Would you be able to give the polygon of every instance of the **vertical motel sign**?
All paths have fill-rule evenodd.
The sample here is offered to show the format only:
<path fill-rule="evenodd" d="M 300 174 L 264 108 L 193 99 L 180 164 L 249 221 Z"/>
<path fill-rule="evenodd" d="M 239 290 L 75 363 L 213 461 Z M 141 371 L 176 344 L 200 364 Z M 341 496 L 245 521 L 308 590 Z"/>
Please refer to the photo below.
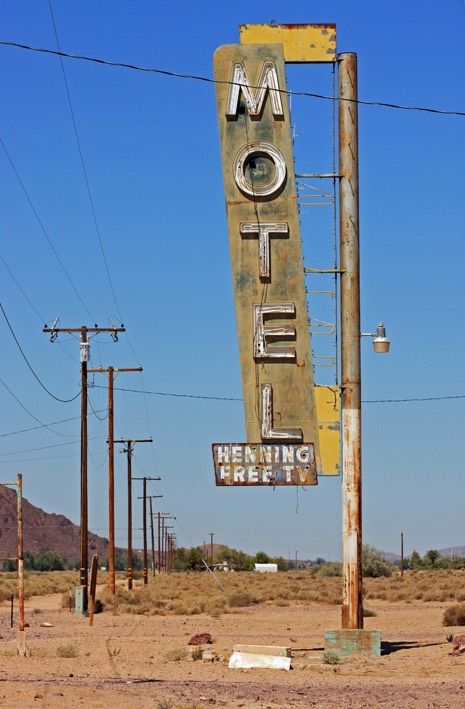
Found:
<path fill-rule="evenodd" d="M 290 120 L 282 44 L 240 44 L 220 47 L 215 53 L 214 67 L 225 192 L 245 409 L 247 443 L 212 445 L 217 485 L 315 485 L 321 464 L 301 240 L 300 236 Z"/>

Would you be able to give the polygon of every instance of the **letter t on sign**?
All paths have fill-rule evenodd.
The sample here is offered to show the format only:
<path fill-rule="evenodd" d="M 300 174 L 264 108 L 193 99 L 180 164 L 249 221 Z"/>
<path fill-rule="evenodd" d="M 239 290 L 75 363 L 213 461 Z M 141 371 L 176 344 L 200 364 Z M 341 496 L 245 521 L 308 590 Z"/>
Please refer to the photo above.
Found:
<path fill-rule="evenodd" d="M 287 223 L 240 223 L 240 230 L 241 236 L 245 236 L 258 234 L 259 240 L 259 276 L 261 280 L 267 280 L 271 278 L 270 253 L 270 234 L 287 235 L 289 231 Z"/>

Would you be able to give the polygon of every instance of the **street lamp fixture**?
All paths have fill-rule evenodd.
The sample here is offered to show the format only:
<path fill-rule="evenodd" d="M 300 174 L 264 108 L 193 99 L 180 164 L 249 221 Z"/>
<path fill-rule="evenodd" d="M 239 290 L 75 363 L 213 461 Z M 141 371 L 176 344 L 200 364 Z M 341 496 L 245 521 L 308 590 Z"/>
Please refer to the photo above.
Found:
<path fill-rule="evenodd" d="M 389 351 L 391 342 L 386 336 L 386 331 L 383 323 L 379 323 L 375 332 L 371 333 L 361 333 L 361 336 L 365 336 L 372 337 L 372 341 L 373 349 L 375 353 L 388 353 Z"/>

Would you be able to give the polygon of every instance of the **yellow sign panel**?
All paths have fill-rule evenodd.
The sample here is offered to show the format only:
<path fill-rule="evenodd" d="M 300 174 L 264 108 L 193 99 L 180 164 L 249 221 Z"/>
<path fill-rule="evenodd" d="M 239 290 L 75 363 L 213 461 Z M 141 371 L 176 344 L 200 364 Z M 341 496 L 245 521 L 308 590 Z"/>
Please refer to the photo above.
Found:
<path fill-rule="evenodd" d="M 242 44 L 282 44 L 285 63 L 303 63 L 312 62 L 317 63 L 334 62 L 336 58 L 336 24 L 246 24 L 240 26 L 240 40 Z"/>
<path fill-rule="evenodd" d="M 340 391 L 339 387 L 333 386 L 325 386 L 315 385 L 315 393 L 318 425 L 321 462 L 321 467 L 320 474 L 325 475 L 336 475 L 340 474 Z"/>

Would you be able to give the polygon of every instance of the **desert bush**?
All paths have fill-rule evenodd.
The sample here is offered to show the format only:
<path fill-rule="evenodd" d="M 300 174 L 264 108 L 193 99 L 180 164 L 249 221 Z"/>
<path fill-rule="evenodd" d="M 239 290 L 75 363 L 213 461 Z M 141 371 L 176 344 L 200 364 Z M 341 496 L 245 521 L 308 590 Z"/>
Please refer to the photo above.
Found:
<path fill-rule="evenodd" d="M 324 652 L 322 657 L 323 661 L 324 664 L 328 664 L 333 665 L 339 664 L 340 660 L 340 658 L 337 652 L 328 650 Z"/>
<path fill-rule="evenodd" d="M 71 644 L 64 645 L 59 645 L 57 648 L 56 653 L 58 657 L 67 658 L 73 658 L 77 657 L 79 653 L 78 649 L 75 645 Z"/>
<path fill-rule="evenodd" d="M 187 658 L 188 652 L 186 648 L 171 648 L 166 651 L 164 656 L 166 661 L 172 662 L 170 661 L 178 662 L 183 660 Z"/>
<path fill-rule="evenodd" d="M 239 591 L 234 593 L 228 597 L 228 603 L 229 607 L 246 607 L 258 602 L 257 600 L 253 595 L 246 591 Z"/>
<path fill-rule="evenodd" d="M 338 577 L 342 576 L 342 565 L 338 562 L 327 562 L 320 565 L 317 570 L 316 573 L 317 576 L 328 577 Z"/>
<path fill-rule="evenodd" d="M 465 604 L 457 604 L 446 609 L 444 613 L 443 620 L 443 626 L 461 626 L 465 625 Z"/>
<path fill-rule="evenodd" d="M 377 615 L 378 614 L 374 611 L 368 608 L 364 607 L 363 612 L 363 617 L 376 617 Z"/>
<path fill-rule="evenodd" d="M 369 545 L 364 545 L 362 552 L 362 572 L 364 577 L 370 577 L 374 578 L 381 577 L 388 577 L 392 575 L 393 567 L 385 558 L 382 552 Z"/>

